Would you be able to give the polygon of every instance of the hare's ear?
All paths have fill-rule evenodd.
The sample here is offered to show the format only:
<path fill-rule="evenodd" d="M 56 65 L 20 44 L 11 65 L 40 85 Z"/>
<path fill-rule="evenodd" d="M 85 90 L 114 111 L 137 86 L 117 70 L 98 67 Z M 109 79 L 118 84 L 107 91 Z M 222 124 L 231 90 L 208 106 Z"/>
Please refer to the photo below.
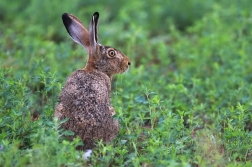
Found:
<path fill-rule="evenodd" d="M 91 53 L 96 53 L 96 48 L 98 44 L 98 25 L 99 13 L 97 12 L 95 12 L 92 17 L 90 24 L 89 30 L 90 42 L 90 49 Z"/>
<path fill-rule="evenodd" d="M 89 52 L 90 43 L 89 34 L 88 30 L 86 29 L 82 23 L 78 18 L 71 14 L 64 13 L 62 16 L 62 19 L 67 31 L 74 41 L 78 43 L 84 47 L 87 53 Z"/>

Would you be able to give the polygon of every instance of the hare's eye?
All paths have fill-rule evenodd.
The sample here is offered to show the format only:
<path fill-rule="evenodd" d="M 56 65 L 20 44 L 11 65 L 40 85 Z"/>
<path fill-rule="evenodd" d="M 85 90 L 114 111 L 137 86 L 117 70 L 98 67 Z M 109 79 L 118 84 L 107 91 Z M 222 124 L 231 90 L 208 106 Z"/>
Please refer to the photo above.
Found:
<path fill-rule="evenodd" d="M 110 50 L 108 53 L 108 54 L 110 57 L 114 57 L 115 55 L 115 51 L 114 50 Z"/>

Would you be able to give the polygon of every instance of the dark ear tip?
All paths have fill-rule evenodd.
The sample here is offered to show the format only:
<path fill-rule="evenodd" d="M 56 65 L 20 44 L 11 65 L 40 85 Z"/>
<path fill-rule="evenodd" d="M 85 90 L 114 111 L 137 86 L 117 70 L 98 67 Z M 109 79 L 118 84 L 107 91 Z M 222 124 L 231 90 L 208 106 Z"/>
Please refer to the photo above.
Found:
<path fill-rule="evenodd" d="M 99 13 L 97 12 L 96 11 L 93 15 L 94 17 L 99 18 Z"/>
<path fill-rule="evenodd" d="M 62 18 L 63 22 L 66 27 L 72 23 L 72 19 L 70 18 L 68 13 L 64 13 L 63 15 L 62 13 Z"/>
<path fill-rule="evenodd" d="M 63 19 L 68 18 L 68 13 L 64 13 L 63 15 L 62 13 L 62 19 L 65 20 Z"/>

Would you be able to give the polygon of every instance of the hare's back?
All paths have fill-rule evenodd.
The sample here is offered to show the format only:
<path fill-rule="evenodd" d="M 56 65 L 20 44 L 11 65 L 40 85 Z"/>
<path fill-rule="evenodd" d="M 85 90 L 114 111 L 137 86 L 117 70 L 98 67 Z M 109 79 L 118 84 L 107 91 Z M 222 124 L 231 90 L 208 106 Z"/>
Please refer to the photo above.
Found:
<path fill-rule="evenodd" d="M 64 87 L 59 97 L 59 102 L 55 110 L 55 116 L 61 120 L 69 117 L 69 120 L 61 125 L 62 128 L 70 130 L 74 132 L 75 136 L 79 136 L 85 143 L 84 148 L 89 149 L 94 147 L 94 139 L 101 139 L 104 141 L 111 141 L 115 137 L 118 132 L 118 121 L 114 121 L 112 115 L 112 110 L 110 106 L 109 101 L 110 81 L 109 77 L 105 76 L 101 73 L 97 72 L 88 73 L 83 70 L 77 70 L 68 78 Z"/>
<path fill-rule="evenodd" d="M 108 78 L 105 76 L 99 73 L 93 72 L 86 72 L 83 70 L 77 70 L 68 78 L 64 87 L 63 88 L 61 93 L 59 97 L 60 103 L 64 104 L 64 108 L 69 108 L 73 111 L 76 107 L 76 110 L 80 110 L 80 108 L 82 108 L 81 110 L 91 111 L 95 109 L 99 109 L 96 107 L 109 106 L 109 94 L 110 84 Z M 104 110 L 108 110 L 106 109 L 101 109 Z"/>

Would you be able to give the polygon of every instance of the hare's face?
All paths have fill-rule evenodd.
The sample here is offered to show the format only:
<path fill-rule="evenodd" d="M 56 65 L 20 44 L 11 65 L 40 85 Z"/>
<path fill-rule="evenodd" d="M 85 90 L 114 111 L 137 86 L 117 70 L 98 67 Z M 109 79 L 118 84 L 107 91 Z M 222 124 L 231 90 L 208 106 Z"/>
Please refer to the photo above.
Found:
<path fill-rule="evenodd" d="M 102 72 L 106 74 L 110 77 L 115 74 L 124 72 L 129 68 L 130 62 L 129 58 L 124 55 L 123 53 L 116 49 L 112 47 L 106 46 L 99 44 L 98 39 L 98 23 L 99 13 L 95 12 L 92 17 L 89 28 L 89 32 L 86 28 L 78 18 L 73 15 L 69 14 L 66 13 L 62 15 L 63 22 L 69 34 L 73 39 L 76 42 L 83 46 L 89 55 L 88 61 L 84 69 L 86 71 L 90 72 L 94 70 L 97 70 Z"/>
<path fill-rule="evenodd" d="M 98 60 L 95 62 L 96 69 L 108 75 L 109 76 L 111 76 L 118 73 L 122 73 L 126 71 L 129 68 L 130 62 L 129 58 L 123 54 L 123 53 L 116 49 L 108 46 L 104 46 L 100 45 L 99 48 L 98 54 L 100 55 Z"/>

